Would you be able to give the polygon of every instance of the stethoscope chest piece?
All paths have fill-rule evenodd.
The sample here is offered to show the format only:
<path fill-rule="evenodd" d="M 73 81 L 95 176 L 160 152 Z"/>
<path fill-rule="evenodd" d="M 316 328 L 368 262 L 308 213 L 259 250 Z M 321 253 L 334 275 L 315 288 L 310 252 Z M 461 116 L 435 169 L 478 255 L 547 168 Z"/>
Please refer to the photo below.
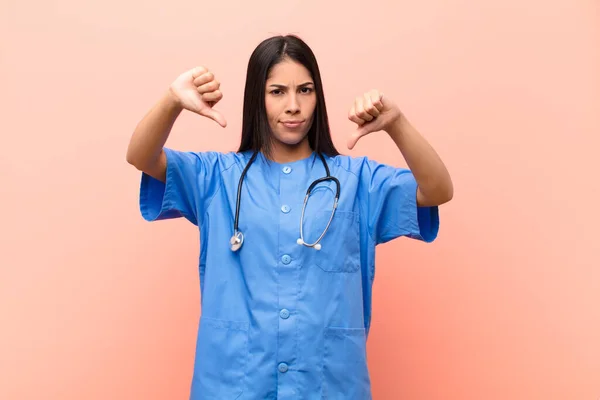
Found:
<path fill-rule="evenodd" d="M 231 250 L 235 252 L 236 251 L 240 249 L 242 245 L 244 240 L 244 236 L 242 232 L 240 231 L 236 231 L 230 240 Z"/>

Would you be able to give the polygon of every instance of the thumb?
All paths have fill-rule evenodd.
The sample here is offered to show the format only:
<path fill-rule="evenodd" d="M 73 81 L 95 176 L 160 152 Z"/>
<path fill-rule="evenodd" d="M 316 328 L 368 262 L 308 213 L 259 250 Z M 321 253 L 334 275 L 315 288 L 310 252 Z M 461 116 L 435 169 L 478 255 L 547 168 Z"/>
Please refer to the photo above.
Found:
<path fill-rule="evenodd" d="M 202 115 L 211 119 L 218 123 L 221 126 L 226 128 L 227 124 L 225 117 L 218 111 L 214 109 L 210 108 L 202 111 Z"/>
<path fill-rule="evenodd" d="M 370 132 L 368 124 L 366 124 L 362 126 L 358 128 L 357 128 L 355 132 L 349 136 L 347 143 L 347 145 L 348 149 L 352 150 L 353 149 L 360 138 L 366 135 Z"/>

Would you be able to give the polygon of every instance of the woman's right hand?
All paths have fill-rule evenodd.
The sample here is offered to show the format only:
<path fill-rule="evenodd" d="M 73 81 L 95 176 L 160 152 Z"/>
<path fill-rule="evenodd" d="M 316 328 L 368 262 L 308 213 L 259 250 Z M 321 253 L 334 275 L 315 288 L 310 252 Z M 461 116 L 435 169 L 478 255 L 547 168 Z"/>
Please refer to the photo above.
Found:
<path fill-rule="evenodd" d="M 220 83 L 215 78 L 213 74 L 204 67 L 199 66 L 185 72 L 180 75 L 169 87 L 170 92 L 181 107 L 188 110 L 213 120 L 223 127 L 226 127 L 227 123 L 223 115 L 218 111 L 213 108 L 223 96 L 220 90 Z"/>

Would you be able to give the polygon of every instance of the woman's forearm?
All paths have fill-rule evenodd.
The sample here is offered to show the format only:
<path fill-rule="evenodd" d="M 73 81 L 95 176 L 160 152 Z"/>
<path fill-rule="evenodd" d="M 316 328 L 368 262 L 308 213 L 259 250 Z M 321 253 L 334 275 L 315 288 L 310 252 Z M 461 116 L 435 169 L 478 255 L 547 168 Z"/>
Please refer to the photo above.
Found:
<path fill-rule="evenodd" d="M 417 202 L 419 206 L 434 206 L 442 204 L 451 200 L 453 196 L 453 184 L 449 172 L 436 152 L 423 136 L 413 127 L 402 113 L 399 118 L 387 129 L 387 132 L 400 150 L 406 161 L 409 168 L 412 172 L 418 185 Z"/>
<path fill-rule="evenodd" d="M 158 163 L 165 144 L 176 120 L 184 108 L 179 103 L 169 89 L 144 117 L 138 124 L 131 138 L 127 151 L 126 160 L 137 168 L 143 171 L 151 169 Z"/>

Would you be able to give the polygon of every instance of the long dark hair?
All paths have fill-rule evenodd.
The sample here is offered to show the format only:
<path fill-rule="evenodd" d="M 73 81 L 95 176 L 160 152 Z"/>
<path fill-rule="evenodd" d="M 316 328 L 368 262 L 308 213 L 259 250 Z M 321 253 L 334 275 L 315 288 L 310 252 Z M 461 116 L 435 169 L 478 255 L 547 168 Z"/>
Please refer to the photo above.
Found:
<path fill-rule="evenodd" d="M 272 132 L 266 115 L 265 98 L 265 87 L 268 76 L 272 68 L 287 57 L 303 65 L 309 72 L 314 82 L 316 96 L 317 100 L 312 123 L 307 136 L 310 148 L 318 154 L 323 154 L 332 157 L 340 154 L 334 146 L 331 136 L 319 67 L 314 54 L 308 45 L 301 39 L 294 35 L 275 36 L 262 41 L 252 53 L 248 64 L 244 96 L 242 130 L 241 140 L 238 152 L 250 150 L 254 152 L 261 151 L 270 159 L 272 148 L 271 144 Z"/>

